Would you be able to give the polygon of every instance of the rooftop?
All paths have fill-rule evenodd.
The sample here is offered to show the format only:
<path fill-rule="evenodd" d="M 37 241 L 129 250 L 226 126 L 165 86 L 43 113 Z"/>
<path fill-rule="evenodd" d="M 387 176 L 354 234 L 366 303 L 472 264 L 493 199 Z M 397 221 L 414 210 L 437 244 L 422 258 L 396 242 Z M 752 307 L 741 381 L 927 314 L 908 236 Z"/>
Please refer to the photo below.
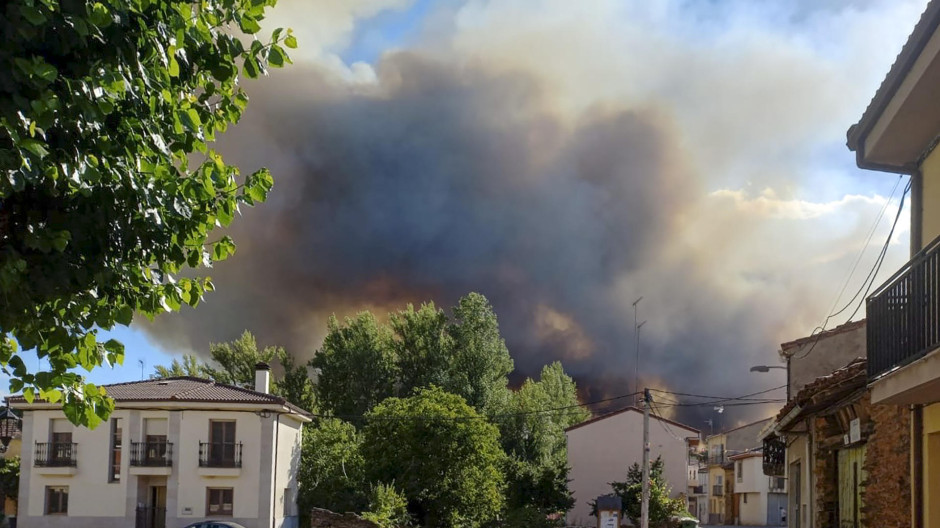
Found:
<path fill-rule="evenodd" d="M 817 340 L 831 337 L 864 327 L 866 324 L 866 318 L 858 321 L 849 322 L 828 330 L 812 335 L 787 342 L 781 344 L 781 350 L 785 353 L 790 349 L 798 347 L 813 342 Z"/>
<path fill-rule="evenodd" d="M 292 404 L 282 397 L 196 377 L 172 377 L 105 385 L 106 392 L 117 404 L 131 402 L 181 402 L 204 403 L 255 404 L 261 405 L 270 404 L 283 406 L 298 414 L 309 417 L 310 413 Z M 26 401 L 21 394 L 8 397 L 9 403 L 25 405 Z"/>
<path fill-rule="evenodd" d="M 634 406 L 631 406 L 594 417 L 582 422 L 569 427 L 565 429 L 566 433 L 573 430 L 598 422 L 602 420 L 628 412 L 636 412 L 642 415 L 644 411 Z M 682 428 L 692 433 L 697 437 L 700 433 L 700 431 L 687 425 L 668 419 L 656 416 L 651 413 L 650 420 L 659 420 L 674 426 Z"/>

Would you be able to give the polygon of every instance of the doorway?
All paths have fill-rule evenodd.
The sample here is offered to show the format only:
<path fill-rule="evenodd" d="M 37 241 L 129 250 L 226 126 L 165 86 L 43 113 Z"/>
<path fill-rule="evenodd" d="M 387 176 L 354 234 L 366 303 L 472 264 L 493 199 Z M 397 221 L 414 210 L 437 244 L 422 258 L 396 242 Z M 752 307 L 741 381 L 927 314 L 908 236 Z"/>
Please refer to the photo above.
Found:
<path fill-rule="evenodd" d="M 801 464 L 799 460 L 790 465 L 789 478 L 790 489 L 789 492 L 790 502 L 789 515 L 787 515 L 786 523 L 790 526 L 796 528 L 801 528 Z"/>

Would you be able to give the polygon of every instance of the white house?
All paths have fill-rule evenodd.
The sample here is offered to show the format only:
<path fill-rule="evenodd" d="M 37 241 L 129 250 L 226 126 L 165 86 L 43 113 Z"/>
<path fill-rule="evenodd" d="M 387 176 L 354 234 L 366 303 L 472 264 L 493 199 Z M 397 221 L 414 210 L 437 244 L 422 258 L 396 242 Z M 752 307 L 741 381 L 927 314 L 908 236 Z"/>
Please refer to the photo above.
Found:
<path fill-rule="evenodd" d="M 575 501 L 573 508 L 567 513 L 566 526 L 597 527 L 597 519 L 590 515 L 590 503 L 599 496 L 611 493 L 609 482 L 626 480 L 628 468 L 635 462 L 642 463 L 643 449 L 643 411 L 633 406 L 591 419 L 566 429 L 569 471 L 569 486 Z M 699 431 L 686 425 L 650 415 L 650 461 L 661 455 L 664 462 L 664 475 L 674 497 L 687 493 L 690 482 L 689 441 L 699 439 Z"/>
<path fill-rule="evenodd" d="M 116 405 L 109 421 L 92 430 L 73 426 L 64 416 L 59 405 L 36 401 L 30 405 L 21 397 L 10 397 L 10 406 L 23 411 L 21 472 L 17 524 L 22 528 L 68 527 L 125 528 L 179 528 L 203 519 L 216 518 L 234 521 L 248 528 L 295 528 L 298 524 L 296 501 L 302 425 L 311 419 L 306 412 L 268 392 L 269 376 L 267 365 L 258 364 L 255 391 L 192 377 L 158 379 L 105 386 Z"/>
<path fill-rule="evenodd" d="M 763 460 L 761 451 L 753 451 L 728 457 L 734 463 L 734 483 L 733 487 L 738 517 L 735 524 L 757 526 L 777 526 L 786 524 L 785 519 L 787 507 L 786 479 L 781 477 L 765 476 L 762 465 Z"/>

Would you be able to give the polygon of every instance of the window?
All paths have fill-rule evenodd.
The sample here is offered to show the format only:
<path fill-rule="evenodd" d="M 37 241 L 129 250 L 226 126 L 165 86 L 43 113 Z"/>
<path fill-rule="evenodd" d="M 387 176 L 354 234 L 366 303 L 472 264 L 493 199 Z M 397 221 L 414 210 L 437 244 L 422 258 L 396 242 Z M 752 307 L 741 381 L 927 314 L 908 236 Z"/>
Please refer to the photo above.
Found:
<path fill-rule="evenodd" d="M 231 516 L 233 513 L 233 488 L 207 488 L 207 499 L 206 516 Z"/>
<path fill-rule="evenodd" d="M 210 422 L 210 444 L 209 457 L 212 462 L 219 463 L 234 463 L 235 459 L 236 444 L 235 437 L 235 421 L 216 421 L 214 420 Z"/>
<path fill-rule="evenodd" d="M 50 461 L 52 465 L 68 465 L 72 458 L 72 432 L 53 432 L 50 453 L 51 460 Z"/>
<path fill-rule="evenodd" d="M 746 494 L 742 494 L 743 498 L 743 503 L 746 504 L 747 504 L 747 494 L 745 493 Z"/>
<path fill-rule="evenodd" d="M 742 482 L 743 480 L 743 462 L 739 460 L 736 464 L 736 472 L 737 482 Z"/>
<path fill-rule="evenodd" d="M 122 430 L 121 418 L 113 418 L 111 421 L 111 446 L 109 464 L 110 462 L 109 477 L 109 482 L 120 482 L 121 476 Z"/>
<path fill-rule="evenodd" d="M 45 515 L 66 515 L 68 511 L 68 498 L 69 488 L 65 486 L 46 487 L 46 496 Z"/>

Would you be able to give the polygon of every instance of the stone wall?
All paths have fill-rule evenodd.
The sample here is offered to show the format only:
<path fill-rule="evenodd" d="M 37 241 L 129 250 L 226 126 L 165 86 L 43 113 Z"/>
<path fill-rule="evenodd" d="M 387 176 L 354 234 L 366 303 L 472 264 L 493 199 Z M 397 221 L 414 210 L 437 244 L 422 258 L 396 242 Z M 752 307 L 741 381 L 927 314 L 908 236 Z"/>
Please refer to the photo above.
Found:
<path fill-rule="evenodd" d="M 864 467 L 868 474 L 868 478 L 865 484 L 863 513 L 868 527 L 875 528 L 908 528 L 911 524 L 911 489 L 910 466 L 911 441 L 910 436 L 911 411 L 905 407 L 882 405 L 872 405 L 871 410 L 874 430 L 869 439 Z"/>
<path fill-rule="evenodd" d="M 818 528 L 837 528 L 839 490 L 838 485 L 838 470 L 837 453 L 832 448 L 835 443 L 841 443 L 841 434 L 837 439 L 833 437 L 825 419 L 817 417 L 813 419 L 813 425 L 815 429 L 814 458 L 813 472 L 815 479 L 816 517 L 814 526 Z"/>
<path fill-rule="evenodd" d="M 380 528 L 378 524 L 365 520 L 358 516 L 350 513 L 343 514 L 339 514 L 326 510 L 315 508 L 310 513 L 311 521 L 310 528 Z"/>

